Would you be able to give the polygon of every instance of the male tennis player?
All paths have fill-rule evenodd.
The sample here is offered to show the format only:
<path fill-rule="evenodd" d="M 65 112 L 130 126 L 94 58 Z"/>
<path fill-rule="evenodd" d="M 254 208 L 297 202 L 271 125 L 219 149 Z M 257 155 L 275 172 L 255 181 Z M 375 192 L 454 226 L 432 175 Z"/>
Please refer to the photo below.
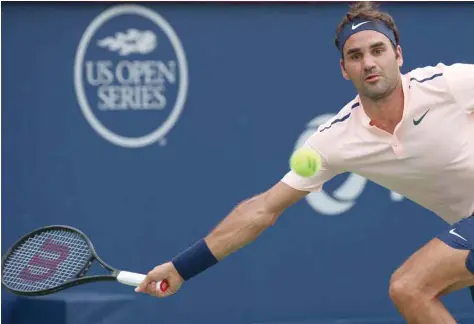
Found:
<path fill-rule="evenodd" d="M 206 237 L 168 262 L 153 269 L 136 291 L 162 297 L 175 293 L 183 283 L 249 243 L 275 222 L 283 211 L 309 193 L 320 190 L 323 184 L 338 174 L 347 171 L 359 174 L 388 189 L 399 193 L 430 210 L 446 221 L 450 226 L 411 256 L 393 275 L 390 282 L 389 293 L 398 310 L 409 323 L 456 323 L 454 319 L 440 301 L 439 297 L 452 291 L 474 285 L 474 215 L 474 159 L 474 65 L 462 64 L 430 66 L 416 69 L 404 75 L 400 71 L 403 61 L 402 50 L 399 44 L 399 33 L 391 16 L 378 10 L 372 3 L 364 2 L 353 6 L 337 28 L 336 45 L 341 53 L 340 67 L 344 78 L 352 81 L 359 94 L 333 118 L 319 128 L 305 144 L 323 157 L 323 165 L 319 173 L 309 178 L 303 178 L 290 171 L 269 190 L 241 203 Z M 166 279 L 170 287 L 164 292 L 155 290 L 153 282 Z"/>

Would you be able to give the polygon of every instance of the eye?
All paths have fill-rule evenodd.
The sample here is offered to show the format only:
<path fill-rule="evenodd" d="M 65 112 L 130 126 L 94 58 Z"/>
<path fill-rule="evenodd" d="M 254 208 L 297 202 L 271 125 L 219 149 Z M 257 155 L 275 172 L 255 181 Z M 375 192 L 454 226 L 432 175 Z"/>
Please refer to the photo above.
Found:
<path fill-rule="evenodd" d="M 373 53 L 376 55 L 380 55 L 385 51 L 381 48 L 377 48 L 373 50 Z"/>
<path fill-rule="evenodd" d="M 350 56 L 352 60 L 360 60 L 362 58 L 362 54 L 360 53 L 357 53 L 353 54 Z"/>

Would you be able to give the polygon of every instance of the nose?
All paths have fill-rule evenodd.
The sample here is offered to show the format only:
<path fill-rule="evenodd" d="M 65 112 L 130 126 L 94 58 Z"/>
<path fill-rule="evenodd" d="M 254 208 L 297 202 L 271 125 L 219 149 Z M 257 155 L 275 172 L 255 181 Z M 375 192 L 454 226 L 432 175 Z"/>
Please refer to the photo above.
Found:
<path fill-rule="evenodd" d="M 376 67 L 374 58 L 370 55 L 366 55 L 365 57 L 364 55 L 363 65 L 364 63 L 364 68 L 365 72 L 369 72 L 375 68 Z"/>

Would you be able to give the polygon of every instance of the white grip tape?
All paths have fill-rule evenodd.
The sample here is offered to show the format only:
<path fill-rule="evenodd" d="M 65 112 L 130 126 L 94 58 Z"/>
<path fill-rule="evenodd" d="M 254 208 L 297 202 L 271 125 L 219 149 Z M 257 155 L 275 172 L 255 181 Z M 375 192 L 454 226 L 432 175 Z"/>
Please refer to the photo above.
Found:
<path fill-rule="evenodd" d="M 118 275 L 117 276 L 117 281 L 118 281 L 123 284 L 136 287 L 140 285 L 142 281 L 146 278 L 146 275 L 124 271 L 120 271 Z M 161 289 L 160 288 L 161 281 L 157 281 L 157 289 Z"/>

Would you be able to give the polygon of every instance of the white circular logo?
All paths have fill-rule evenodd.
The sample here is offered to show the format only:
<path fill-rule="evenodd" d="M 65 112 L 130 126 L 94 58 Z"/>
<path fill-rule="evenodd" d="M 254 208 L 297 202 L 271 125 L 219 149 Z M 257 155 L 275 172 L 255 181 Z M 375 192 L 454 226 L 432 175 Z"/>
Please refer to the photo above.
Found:
<path fill-rule="evenodd" d="M 339 215 L 351 209 L 355 203 L 356 198 L 361 194 L 365 187 L 367 180 L 359 175 L 351 173 L 341 186 L 334 191 L 333 197 L 323 190 L 311 193 L 306 196 L 306 200 L 311 207 L 318 212 L 325 215 Z M 301 135 L 297 141 L 295 148 L 296 149 L 302 146 L 310 136 L 314 134 L 318 127 L 335 116 L 332 114 L 325 114 L 316 117 L 309 122 L 305 131 Z"/>
<path fill-rule="evenodd" d="M 77 99 L 83 114 L 94 130 L 109 142 L 122 147 L 133 148 L 143 147 L 158 141 L 165 143 L 164 136 L 173 128 L 181 113 L 186 100 L 188 88 L 188 71 L 186 57 L 180 39 L 166 20 L 157 13 L 145 7 L 134 5 L 119 5 L 104 11 L 91 22 L 81 39 L 76 53 L 74 71 L 74 82 Z"/>

